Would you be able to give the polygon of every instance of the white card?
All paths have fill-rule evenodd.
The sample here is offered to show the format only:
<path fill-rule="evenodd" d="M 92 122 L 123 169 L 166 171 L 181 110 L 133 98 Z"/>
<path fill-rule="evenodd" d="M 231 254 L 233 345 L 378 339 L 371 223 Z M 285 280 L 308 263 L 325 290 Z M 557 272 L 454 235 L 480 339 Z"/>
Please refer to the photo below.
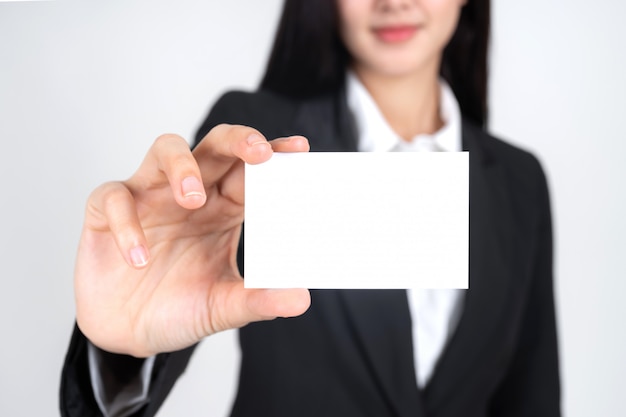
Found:
<path fill-rule="evenodd" d="M 325 153 L 305 153 L 275 154 L 264 164 L 245 166 L 244 282 L 246 288 L 358 288 L 379 289 L 402 288 L 468 288 L 469 192 L 468 152 L 407 153 Z"/>

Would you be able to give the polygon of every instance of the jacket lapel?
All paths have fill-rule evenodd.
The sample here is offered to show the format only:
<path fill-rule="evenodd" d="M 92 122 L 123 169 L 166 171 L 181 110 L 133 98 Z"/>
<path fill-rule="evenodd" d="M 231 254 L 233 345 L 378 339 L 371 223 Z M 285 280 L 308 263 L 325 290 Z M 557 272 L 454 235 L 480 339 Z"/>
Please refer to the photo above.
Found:
<path fill-rule="evenodd" d="M 439 360 L 433 376 L 425 390 L 425 400 L 430 411 L 436 408 L 441 402 L 454 395 L 455 390 L 469 372 L 481 372 L 473 366 L 495 335 L 496 329 L 512 287 L 505 278 L 510 256 L 510 234 L 513 222 L 510 216 L 508 189 L 502 168 L 481 145 L 480 136 L 485 133 L 464 123 L 463 130 L 463 143 L 470 156 L 470 210 L 469 289 L 466 293 L 463 313 L 456 330 Z"/>
<path fill-rule="evenodd" d="M 413 417 L 424 415 L 422 402 L 415 378 L 410 314 L 405 290 L 345 290 L 340 292 L 340 297 L 354 327 L 355 341 L 362 351 L 374 379 L 380 383 L 380 390 L 395 415 Z M 353 152 L 357 150 L 357 135 L 354 121 L 345 101 L 345 93 L 334 97 L 326 97 L 302 102 L 294 118 L 294 130 L 308 137 L 311 144 L 311 151 L 344 151 Z M 320 123 L 321 119 L 327 123 Z"/>
<path fill-rule="evenodd" d="M 417 417 L 425 415 L 421 395 L 416 383 L 411 330 L 411 319 L 405 290 L 344 290 L 341 294 L 345 307 L 354 326 L 356 339 L 368 360 L 369 370 L 380 384 L 381 393 L 386 399 L 395 416 Z"/>
<path fill-rule="evenodd" d="M 470 220 L 469 289 L 466 293 L 461 319 L 455 332 L 442 353 L 431 379 L 423 391 L 419 391 L 415 380 L 411 321 L 405 291 L 344 291 L 343 296 L 363 348 L 371 360 L 372 369 L 399 415 L 421 416 L 434 409 L 445 400 L 452 397 L 469 372 L 481 372 L 474 367 L 476 360 L 497 334 L 497 326 L 512 288 L 509 281 L 503 278 L 510 263 L 510 238 L 513 222 L 510 214 L 508 189 L 502 168 L 481 145 L 482 131 L 463 123 L 463 143 L 470 156 Z"/>

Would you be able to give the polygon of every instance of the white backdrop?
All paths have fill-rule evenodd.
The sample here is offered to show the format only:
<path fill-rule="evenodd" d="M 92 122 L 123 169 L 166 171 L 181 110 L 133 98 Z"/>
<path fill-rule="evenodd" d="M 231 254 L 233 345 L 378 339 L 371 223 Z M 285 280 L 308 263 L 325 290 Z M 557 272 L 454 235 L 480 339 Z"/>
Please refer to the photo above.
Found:
<path fill-rule="evenodd" d="M 106 180 L 126 178 L 133 172 L 156 136 L 167 131 L 190 137 L 219 93 L 232 88 L 252 89 L 258 83 L 277 21 L 280 0 L 236 0 L 225 2 L 193 0 L 147 1 L 61 1 L 0 3 L 0 211 L 0 255 L 3 268 L 0 284 L 0 367 L 0 416 L 58 416 L 57 395 L 60 370 L 73 323 L 72 269 L 84 203 L 91 189 Z M 565 413 L 570 417 L 626 415 L 621 386 L 626 370 L 624 329 L 626 282 L 626 199 L 624 157 L 626 150 L 626 128 L 622 118 L 626 94 L 625 3 L 615 0 L 531 0 L 524 2 L 494 2 L 490 126 L 492 131 L 538 154 L 547 170 L 554 204 L 557 262 L 556 281 Z M 236 380 L 238 355 L 235 332 L 224 333 L 205 341 L 159 415 L 164 416 L 221 416 L 229 409 Z"/>

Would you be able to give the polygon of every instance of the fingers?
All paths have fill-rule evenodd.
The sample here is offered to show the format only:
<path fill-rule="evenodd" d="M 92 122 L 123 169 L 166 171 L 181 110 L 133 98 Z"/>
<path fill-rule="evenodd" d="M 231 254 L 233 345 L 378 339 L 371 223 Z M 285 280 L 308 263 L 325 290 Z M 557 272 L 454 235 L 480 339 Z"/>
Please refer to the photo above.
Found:
<path fill-rule="evenodd" d="M 145 191 L 158 188 L 168 184 L 177 203 L 181 206 L 188 209 L 195 209 L 201 207 L 206 201 L 206 193 L 198 163 L 193 156 L 188 144 L 182 137 L 171 134 L 165 134 L 156 139 L 137 172 L 125 183 L 131 191 Z"/>
<path fill-rule="evenodd" d="M 270 141 L 270 144 L 274 152 L 308 152 L 310 148 L 308 140 L 302 136 L 292 136 L 288 137 L 280 138 Z"/>
<path fill-rule="evenodd" d="M 251 164 L 266 162 L 274 152 L 305 152 L 309 150 L 308 140 L 301 136 L 292 136 L 268 142 L 263 135 L 251 127 L 221 124 L 213 128 L 192 152 L 187 143 L 182 137 L 172 134 L 166 134 L 157 138 L 137 172 L 125 184 L 133 191 L 160 187 L 169 182 L 175 199 L 180 206 L 190 209 L 200 208 L 207 200 L 206 190 L 222 180 L 229 173 L 236 173 L 236 165 L 242 161 Z"/>
<path fill-rule="evenodd" d="M 206 335 L 232 328 L 239 328 L 251 322 L 273 319 L 277 317 L 293 317 L 301 315 L 309 308 L 311 302 L 309 290 L 305 289 L 244 289 L 243 279 L 239 278 L 235 282 L 231 281 L 222 283 L 221 291 L 215 288 L 209 303 L 211 307 L 208 319 L 210 323 L 207 328 Z M 225 297 L 221 297 L 225 294 L 229 294 Z"/>
<path fill-rule="evenodd" d="M 260 317 L 293 317 L 303 314 L 309 307 L 311 302 L 309 290 L 305 289 L 243 289 L 247 294 L 247 306 L 251 314 Z"/>
<path fill-rule="evenodd" d="M 308 141 L 302 135 L 276 139 L 270 143 L 256 130 L 247 126 L 219 125 L 214 128 L 192 153 L 187 143 L 182 137 L 171 134 L 162 135 L 155 141 L 138 170 L 129 180 L 121 183 L 107 183 L 95 191 L 89 204 L 92 214 L 90 227 L 94 229 L 110 229 L 120 251 L 129 265 L 139 268 L 147 265 L 149 257 L 148 247 L 137 212 L 136 199 L 139 194 L 158 188 L 168 187 L 179 205 L 187 209 L 196 209 L 203 206 L 207 199 L 207 189 L 219 182 L 222 194 L 237 202 L 243 203 L 243 178 L 242 161 L 253 164 L 260 163 L 268 160 L 274 151 L 281 152 L 304 152 L 309 150 Z"/>
<path fill-rule="evenodd" d="M 251 164 L 256 164 L 268 161 L 274 152 L 305 152 L 309 150 L 309 144 L 307 139 L 301 136 L 294 136 L 276 139 L 269 142 L 256 130 L 245 126 L 219 125 L 212 130 L 194 150 L 194 154 L 203 170 L 203 180 L 206 186 L 219 183 L 220 194 L 237 203 L 243 205 L 243 186 L 244 178 L 242 161 Z"/>
<path fill-rule="evenodd" d="M 247 126 L 229 125 L 224 124 L 217 126 L 210 131 L 195 149 L 193 153 L 201 167 L 211 167 L 211 172 L 203 172 L 204 182 L 213 183 L 224 177 L 225 173 L 232 169 L 234 163 L 242 161 L 249 164 L 258 164 L 269 160 L 274 152 L 305 152 L 309 150 L 308 140 L 302 136 L 294 136 L 276 139 L 270 142 L 258 131 Z"/>
<path fill-rule="evenodd" d="M 147 265 L 150 257 L 145 236 L 138 217 L 134 198 L 130 191 L 121 183 L 110 182 L 102 185 L 93 192 L 88 202 L 85 226 L 95 232 L 102 232 L 110 230 L 113 238 L 118 248 L 128 265 L 137 268 L 141 268 Z"/>
<path fill-rule="evenodd" d="M 220 184 L 220 191 L 222 195 L 240 204 L 243 204 L 243 190 L 244 174 L 241 166 L 233 166 L 226 176 L 223 177 Z M 273 152 L 309 152 L 309 142 L 304 136 L 291 136 L 282 138 L 275 139 L 269 142 Z"/>
<path fill-rule="evenodd" d="M 205 186 L 210 186 L 221 180 L 231 170 L 235 164 L 241 164 L 241 161 L 252 164 L 256 164 L 267 161 L 271 156 L 273 151 L 268 141 L 255 129 L 243 126 L 221 124 L 215 127 L 207 134 L 194 150 L 193 154 L 201 167 Z"/>

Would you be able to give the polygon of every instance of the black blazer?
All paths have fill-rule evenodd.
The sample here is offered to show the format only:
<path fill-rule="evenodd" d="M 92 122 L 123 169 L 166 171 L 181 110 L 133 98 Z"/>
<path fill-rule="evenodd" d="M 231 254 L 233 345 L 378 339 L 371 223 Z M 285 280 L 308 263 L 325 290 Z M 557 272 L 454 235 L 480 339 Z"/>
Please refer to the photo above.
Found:
<path fill-rule="evenodd" d="M 302 317 L 249 324 L 240 330 L 242 358 L 239 388 L 231 415 L 236 416 L 392 416 L 413 417 L 560 416 L 560 391 L 552 275 L 552 242 L 549 200 L 545 177 L 537 160 L 531 155 L 488 135 L 481 129 L 464 120 L 462 133 L 464 149 L 470 151 L 470 288 L 466 294 L 463 314 L 425 389 L 418 389 L 415 379 L 410 317 L 405 290 L 312 290 L 312 306 Z M 304 100 L 287 99 L 267 92 L 248 93 L 230 92 L 219 100 L 198 132 L 196 142 L 218 123 L 253 125 L 269 138 L 302 133 L 310 140 L 312 151 L 356 151 L 356 132 L 343 95 Z M 76 328 L 65 363 L 61 389 L 61 409 L 65 416 L 98 416 L 88 377 L 84 336 Z M 151 401 L 139 415 L 153 416 L 187 363 L 194 348 L 158 356 L 150 392 Z M 128 370 L 133 358 L 112 357 L 112 367 L 121 361 Z M 241 269 L 243 255 L 240 249 L 238 260 Z"/>

